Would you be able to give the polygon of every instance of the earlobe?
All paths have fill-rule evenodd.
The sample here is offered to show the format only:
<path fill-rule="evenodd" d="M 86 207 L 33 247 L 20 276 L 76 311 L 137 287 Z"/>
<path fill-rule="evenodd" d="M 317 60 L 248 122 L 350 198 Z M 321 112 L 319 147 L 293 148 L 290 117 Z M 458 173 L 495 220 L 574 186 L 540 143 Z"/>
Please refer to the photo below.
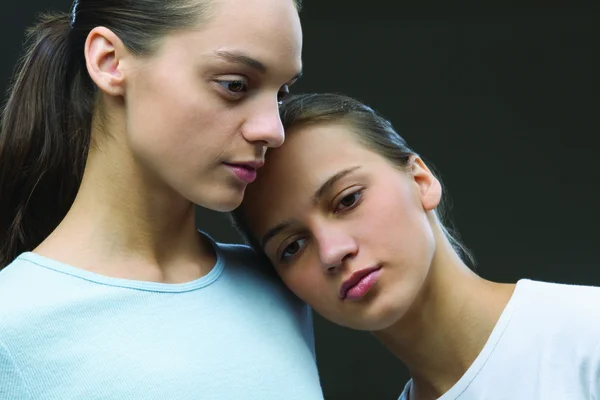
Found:
<path fill-rule="evenodd" d="M 122 58 L 125 52 L 125 48 L 118 36 L 108 29 L 103 27 L 97 27 L 92 30 L 87 38 L 84 49 L 87 69 L 91 78 L 99 89 L 110 96 L 124 96 L 124 84 L 125 78 L 122 71 Z"/>
<path fill-rule="evenodd" d="M 413 178 L 418 187 L 420 201 L 425 211 L 432 211 L 440 204 L 442 193 L 441 183 L 433 174 L 425 164 L 421 158 L 416 156 L 411 159 L 411 170 Z"/>

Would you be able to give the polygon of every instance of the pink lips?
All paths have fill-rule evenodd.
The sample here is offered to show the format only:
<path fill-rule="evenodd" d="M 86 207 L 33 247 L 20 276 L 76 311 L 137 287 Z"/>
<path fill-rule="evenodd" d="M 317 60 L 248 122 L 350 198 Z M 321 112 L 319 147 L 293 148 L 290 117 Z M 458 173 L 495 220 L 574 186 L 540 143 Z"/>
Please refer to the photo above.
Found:
<path fill-rule="evenodd" d="M 246 183 L 251 183 L 255 181 L 257 177 L 257 169 L 263 165 L 263 162 L 248 162 L 246 163 L 225 163 L 226 166 L 242 181 Z"/>
<path fill-rule="evenodd" d="M 372 287 L 375 283 L 381 272 L 381 266 L 366 268 L 353 273 L 341 286 L 339 296 L 341 300 L 347 299 L 354 300 L 362 298 Z"/>

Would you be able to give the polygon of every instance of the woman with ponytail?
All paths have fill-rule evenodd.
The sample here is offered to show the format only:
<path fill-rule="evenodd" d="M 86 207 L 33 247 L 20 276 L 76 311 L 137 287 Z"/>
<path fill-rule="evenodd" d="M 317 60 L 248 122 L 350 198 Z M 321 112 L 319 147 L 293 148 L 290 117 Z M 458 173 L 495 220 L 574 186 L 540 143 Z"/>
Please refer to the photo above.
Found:
<path fill-rule="evenodd" d="M 271 275 L 263 260 L 247 247 L 216 243 L 194 227 L 194 205 L 225 212 L 239 206 L 247 184 L 255 179 L 267 148 L 281 145 L 284 136 L 277 105 L 301 72 L 301 30 L 298 17 L 299 1 L 287 0 L 77 0 L 70 14 L 47 14 L 28 33 L 28 47 L 16 71 L 10 94 L 2 113 L 0 139 L 0 381 L 0 399 L 302 399 L 323 399 L 314 360 L 310 312 Z"/>
<path fill-rule="evenodd" d="M 389 121 L 367 105 L 351 97 L 329 93 L 307 93 L 288 97 L 279 107 L 287 137 L 285 145 L 268 152 L 266 165 L 256 182 L 250 185 L 241 206 L 233 213 L 234 221 L 249 243 L 271 260 L 274 269 L 289 288 L 326 319 L 341 326 L 372 333 L 409 370 L 411 377 L 397 400 L 598 400 L 600 396 L 600 288 L 524 279 L 513 282 L 496 282 L 473 271 L 474 258 L 448 223 L 443 207 L 446 196 L 440 180 Z M 465 178 L 475 185 L 479 180 L 465 167 Z"/>

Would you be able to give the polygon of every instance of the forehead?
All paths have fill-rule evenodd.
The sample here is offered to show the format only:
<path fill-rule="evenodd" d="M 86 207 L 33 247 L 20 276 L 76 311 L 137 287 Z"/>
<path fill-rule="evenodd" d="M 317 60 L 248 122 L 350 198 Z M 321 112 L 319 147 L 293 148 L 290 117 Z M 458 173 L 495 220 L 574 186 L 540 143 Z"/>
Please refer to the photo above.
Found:
<path fill-rule="evenodd" d="M 327 175 L 336 173 L 339 168 L 343 168 L 347 163 L 354 163 L 357 158 L 368 158 L 372 153 L 358 142 L 357 137 L 350 125 L 344 122 L 334 121 L 310 124 L 291 129 L 286 134 L 286 141 L 284 145 L 276 149 L 270 149 L 267 154 L 267 161 L 265 178 L 283 177 L 279 175 L 293 176 L 297 179 L 311 180 L 321 178 Z"/>
<path fill-rule="evenodd" d="M 204 43 L 209 44 L 212 49 L 227 49 L 233 47 L 249 52 L 252 57 L 260 57 L 263 61 L 273 64 L 291 59 L 296 60 L 301 59 L 302 39 L 302 32 L 298 13 L 292 0 L 216 0 L 213 14 L 206 24 L 198 32 L 205 37 Z"/>
<path fill-rule="evenodd" d="M 367 167 L 382 163 L 381 157 L 359 144 L 354 133 L 345 125 L 338 123 L 328 123 L 302 127 L 288 132 L 285 143 L 279 149 L 268 149 L 265 166 L 259 170 L 258 178 L 256 182 L 248 186 L 244 201 L 243 209 L 252 228 L 261 231 L 282 220 L 298 217 L 313 208 L 312 199 L 315 192 L 327 179 L 343 170 L 357 166 Z"/>
<path fill-rule="evenodd" d="M 217 66 L 225 62 L 219 53 L 239 54 L 259 62 L 265 66 L 268 74 L 278 81 L 288 81 L 302 70 L 302 33 L 297 11 L 292 0 L 216 0 L 214 6 L 210 8 L 207 19 L 199 23 L 198 28 L 176 31 L 166 36 L 156 56 L 166 63 L 170 69 L 184 67 L 194 69 L 198 62 L 208 66 L 212 65 Z"/>

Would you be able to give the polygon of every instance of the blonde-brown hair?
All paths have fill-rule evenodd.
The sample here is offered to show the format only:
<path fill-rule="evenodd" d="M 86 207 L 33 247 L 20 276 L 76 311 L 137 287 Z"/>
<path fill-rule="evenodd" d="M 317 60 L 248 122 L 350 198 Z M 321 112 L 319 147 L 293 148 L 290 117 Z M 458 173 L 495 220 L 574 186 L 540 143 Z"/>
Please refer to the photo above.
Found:
<path fill-rule="evenodd" d="M 325 93 L 311 93 L 290 96 L 283 101 L 280 107 L 281 120 L 286 133 L 303 126 L 331 122 L 337 122 L 346 124 L 359 142 L 367 148 L 383 157 L 398 167 L 403 169 L 407 167 L 412 156 L 419 155 L 408 146 L 406 141 L 393 127 L 390 121 L 386 119 L 370 107 L 355 99 L 341 94 Z M 474 264 L 474 258 L 467 248 L 459 241 L 457 232 L 448 228 L 449 221 L 445 212 L 445 201 L 442 201 L 435 211 L 441 227 L 444 233 L 455 250 L 464 260 Z M 243 217 L 243 206 L 233 212 L 231 216 L 234 224 L 240 233 L 256 251 L 263 252 L 259 244 L 253 237 Z"/>

